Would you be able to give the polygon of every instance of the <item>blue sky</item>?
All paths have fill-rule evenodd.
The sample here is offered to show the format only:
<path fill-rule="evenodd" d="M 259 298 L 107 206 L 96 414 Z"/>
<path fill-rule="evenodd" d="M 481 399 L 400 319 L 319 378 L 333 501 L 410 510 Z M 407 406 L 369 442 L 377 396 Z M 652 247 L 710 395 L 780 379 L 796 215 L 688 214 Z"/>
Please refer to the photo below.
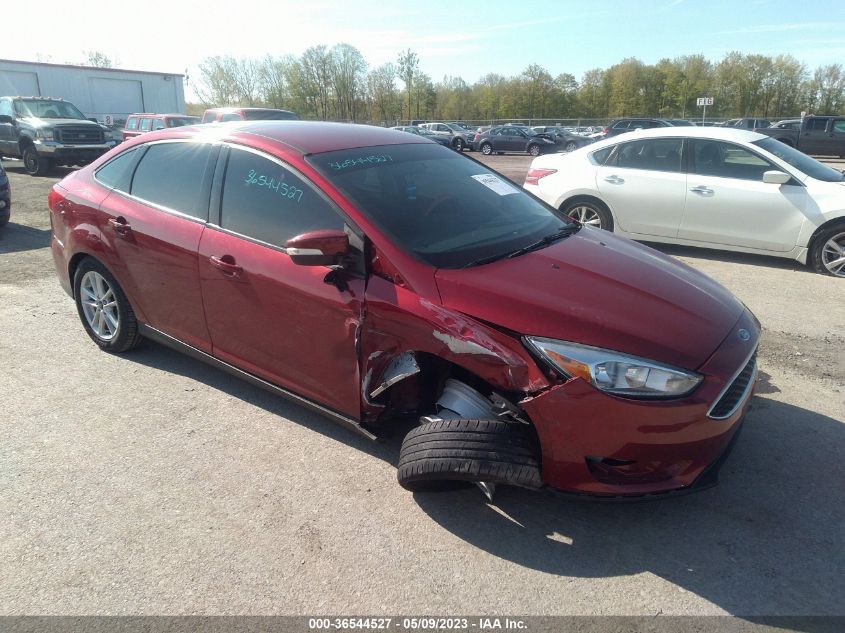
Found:
<path fill-rule="evenodd" d="M 379 0 L 281 0 L 145 2 L 145 20 L 131 21 L 125 5 L 87 0 L 40 2 L 39 13 L 72 37 L 51 37 L 48 23 L 42 24 L 35 38 L 31 29 L 5 29 L 0 44 L 0 58 L 68 62 L 82 60 L 82 50 L 100 50 L 132 69 L 195 73 L 196 65 L 207 55 L 255 56 L 297 54 L 313 44 L 347 42 L 359 48 L 372 66 L 394 60 L 399 50 L 410 47 L 419 53 L 422 69 L 437 81 L 447 74 L 461 76 L 470 83 L 488 72 L 514 75 L 533 62 L 543 64 L 553 75 L 566 71 L 579 78 L 589 68 L 606 67 L 630 55 L 652 64 L 661 58 L 701 52 L 715 61 L 731 50 L 774 55 L 788 52 L 811 67 L 845 61 L 845 14 L 841 3 L 830 0 L 802 3 L 773 0 L 669 0 L 509 1 Z M 26 24 L 34 18 L 31 3 L 9 1 L 2 10 L 4 22 Z"/>

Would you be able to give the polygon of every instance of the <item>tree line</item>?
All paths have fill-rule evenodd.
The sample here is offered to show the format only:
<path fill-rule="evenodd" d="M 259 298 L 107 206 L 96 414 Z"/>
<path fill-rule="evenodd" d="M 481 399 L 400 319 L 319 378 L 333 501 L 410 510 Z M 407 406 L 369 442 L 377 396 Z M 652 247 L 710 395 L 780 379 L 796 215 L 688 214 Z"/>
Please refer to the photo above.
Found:
<path fill-rule="evenodd" d="M 478 121 L 504 119 L 608 119 L 621 116 L 656 116 L 668 118 L 696 118 L 702 116 L 695 99 L 705 96 L 714 97 L 714 105 L 708 108 L 708 118 L 755 116 L 774 118 L 795 116 L 802 111 L 820 114 L 845 113 L 845 69 L 841 63 L 809 68 L 790 54 L 771 56 L 733 52 L 714 62 L 701 55 L 687 55 L 650 64 L 629 57 L 608 68 L 589 69 L 578 82 L 569 72 L 553 76 L 540 64 L 530 64 L 519 74 L 510 77 L 490 72 L 471 85 L 459 76 L 446 76 L 437 82 L 421 70 L 419 56 L 410 49 L 400 52 L 395 61 L 371 68 L 359 50 L 348 44 L 310 46 L 302 55 L 270 56 L 261 59 L 220 56 L 206 58 L 199 66 L 199 79 L 192 84 L 203 106 L 241 105 L 290 109 L 304 118 L 394 124 L 400 120 L 419 119 Z"/>

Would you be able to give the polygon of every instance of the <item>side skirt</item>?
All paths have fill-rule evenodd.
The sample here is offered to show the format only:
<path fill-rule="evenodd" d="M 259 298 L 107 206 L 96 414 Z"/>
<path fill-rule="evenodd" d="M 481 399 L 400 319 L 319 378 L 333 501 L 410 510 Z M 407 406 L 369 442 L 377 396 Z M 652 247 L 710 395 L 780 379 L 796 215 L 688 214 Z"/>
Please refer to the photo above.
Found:
<path fill-rule="evenodd" d="M 321 414 L 371 440 L 378 440 L 376 436 L 361 426 L 359 422 L 267 381 L 191 346 L 146 324 L 139 323 L 139 332 L 144 337 L 211 365 L 245 381 L 311 410 Z"/>

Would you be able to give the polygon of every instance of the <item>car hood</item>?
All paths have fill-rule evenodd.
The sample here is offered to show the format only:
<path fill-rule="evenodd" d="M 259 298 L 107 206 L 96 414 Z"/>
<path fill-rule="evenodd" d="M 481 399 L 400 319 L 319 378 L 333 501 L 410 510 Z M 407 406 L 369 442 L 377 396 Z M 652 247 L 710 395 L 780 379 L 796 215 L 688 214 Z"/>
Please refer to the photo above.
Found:
<path fill-rule="evenodd" d="M 521 335 L 532 335 L 569 341 L 615 350 L 690 369 L 697 369 L 711 356 L 743 313 L 744 307 L 731 293 L 709 277 L 660 252 L 604 231 L 584 227 L 579 232 L 543 249 L 520 256 L 466 269 L 454 270 L 438 269 L 436 280 L 444 306 Z"/>
<path fill-rule="evenodd" d="M 49 118 L 27 117 L 26 121 L 34 127 L 44 127 L 68 124 L 89 126 L 95 128 L 100 128 L 99 124 L 88 120 L 67 118 Z"/>

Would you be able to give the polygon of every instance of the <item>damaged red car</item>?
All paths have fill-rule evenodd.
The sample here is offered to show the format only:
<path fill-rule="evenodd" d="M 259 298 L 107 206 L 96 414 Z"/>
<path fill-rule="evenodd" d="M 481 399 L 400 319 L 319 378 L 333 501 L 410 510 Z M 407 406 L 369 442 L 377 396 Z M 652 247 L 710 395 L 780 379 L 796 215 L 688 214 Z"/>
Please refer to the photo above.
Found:
<path fill-rule="evenodd" d="M 710 278 L 648 247 L 572 221 L 477 162 L 423 138 L 374 127 L 325 123 L 268 121 L 164 130 L 132 139 L 55 185 L 51 193 L 52 250 L 61 284 L 75 300 L 83 328 L 105 352 L 126 352 L 147 338 L 172 346 L 321 413 L 374 440 L 415 423 L 402 442 L 397 472 L 400 484 L 411 491 L 434 490 L 473 482 L 489 493 L 499 484 L 616 498 L 688 491 L 714 483 L 718 466 L 735 439 L 755 381 L 759 324 L 743 304 Z"/>

